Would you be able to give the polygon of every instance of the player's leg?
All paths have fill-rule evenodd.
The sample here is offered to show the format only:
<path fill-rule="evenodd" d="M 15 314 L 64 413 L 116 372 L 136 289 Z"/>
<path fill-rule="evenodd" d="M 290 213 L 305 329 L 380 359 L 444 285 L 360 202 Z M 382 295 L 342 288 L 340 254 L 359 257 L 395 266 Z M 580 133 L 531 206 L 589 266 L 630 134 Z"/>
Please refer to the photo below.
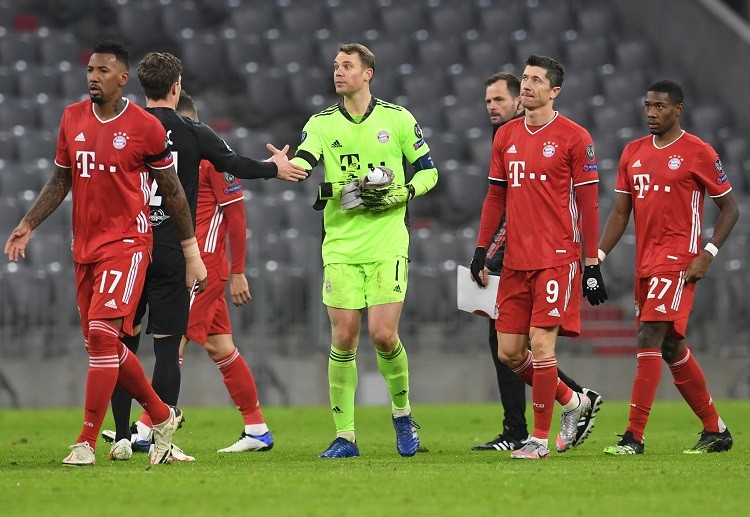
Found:
<path fill-rule="evenodd" d="M 231 334 L 215 334 L 208 337 L 205 344 L 206 351 L 222 374 L 224 382 L 230 396 L 241 413 L 244 423 L 244 429 L 239 439 L 233 445 L 219 450 L 220 453 L 253 451 L 269 451 L 273 446 L 273 439 L 262 413 L 257 393 L 256 385 L 251 371 L 239 351 L 234 345 Z"/>
<path fill-rule="evenodd" d="M 676 387 L 703 425 L 701 436 L 696 445 L 683 451 L 688 454 L 729 451 L 734 443 L 726 425 L 719 416 L 707 387 L 705 376 L 697 360 L 692 352 L 686 345 L 684 340 L 667 336 L 662 347 L 662 354 L 670 369 Z"/>
<path fill-rule="evenodd" d="M 625 432 L 617 444 L 607 447 L 604 452 L 608 454 L 619 455 L 641 454 L 644 450 L 644 433 L 662 374 L 662 360 L 661 344 L 666 336 L 669 326 L 669 322 L 659 321 L 642 321 L 639 327 L 638 337 L 636 375 L 633 381 L 630 402 L 629 421 Z"/>
<path fill-rule="evenodd" d="M 394 428 L 396 432 L 396 446 L 400 455 L 410 457 L 417 453 L 420 443 L 416 430 L 420 426 L 413 420 L 409 397 L 409 373 L 407 352 L 398 335 L 398 326 L 408 285 L 408 261 L 404 256 L 365 266 L 365 301 L 368 308 L 368 331 L 376 349 L 377 366 L 388 388 L 392 403 L 392 415 Z"/>
<path fill-rule="evenodd" d="M 496 372 L 503 413 L 503 428 L 496 438 L 486 443 L 475 446 L 471 450 L 515 450 L 521 447 L 528 434 L 525 416 L 525 410 L 526 398 L 525 394 L 526 386 L 525 382 L 500 360 L 498 353 L 498 342 L 497 331 L 495 327 L 495 320 L 489 319 L 489 344 Z"/>
<path fill-rule="evenodd" d="M 364 272 L 361 266 L 346 264 L 329 264 L 324 267 L 324 282 L 322 292 L 323 302 L 327 307 L 327 311 L 331 326 L 332 340 L 328 363 L 329 396 L 336 432 L 336 437 L 319 457 L 326 458 L 337 458 L 358 456 L 359 452 L 356 441 L 354 414 L 355 397 L 358 381 L 356 357 L 361 321 L 361 309 L 365 306 L 364 293 Z"/>

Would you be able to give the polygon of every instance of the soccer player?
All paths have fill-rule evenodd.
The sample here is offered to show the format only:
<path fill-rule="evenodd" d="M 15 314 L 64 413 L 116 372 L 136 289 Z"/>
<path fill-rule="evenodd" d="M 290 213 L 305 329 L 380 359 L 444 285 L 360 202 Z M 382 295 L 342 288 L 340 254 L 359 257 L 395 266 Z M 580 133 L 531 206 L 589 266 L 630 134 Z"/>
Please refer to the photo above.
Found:
<path fill-rule="evenodd" d="M 77 299 L 84 339 L 89 357 L 82 432 L 63 463 L 67 465 L 94 465 L 96 439 L 115 385 L 119 385 L 142 405 L 154 423 L 154 448 L 150 458 L 151 464 L 171 462 L 171 438 L 183 419 L 181 411 L 162 402 L 146 378 L 138 360 L 118 339 L 124 334 L 132 332 L 135 305 L 141 293 L 152 244 L 152 233 L 147 214 L 152 175 L 161 186 L 164 204 L 172 218 L 184 257 L 183 282 L 200 292 L 206 288 L 206 270 L 200 258 L 187 201 L 174 169 L 172 155 L 165 143 L 167 134 L 156 118 L 122 97 L 122 89 L 129 79 L 127 50 L 118 42 L 105 40 L 96 46 L 87 66 L 87 77 L 90 99 L 69 105 L 62 115 L 56 153 L 54 174 L 6 243 L 5 252 L 13 262 L 22 257 L 34 229 L 57 208 L 72 188 L 73 257 L 76 275 Z"/>
<path fill-rule="evenodd" d="M 217 452 L 222 453 L 253 451 L 269 451 L 273 446 L 273 439 L 262 415 L 255 382 L 251 371 L 233 342 L 231 325 L 225 293 L 228 278 L 232 301 L 235 306 L 244 306 L 252 299 L 245 271 L 245 258 L 247 239 L 242 186 L 238 180 L 228 172 L 222 175 L 217 174 L 210 162 L 203 160 L 200 167 L 196 219 L 196 234 L 204 263 L 209 275 L 207 290 L 195 298 L 191 307 L 188 329 L 180 344 L 180 354 L 190 340 L 201 344 L 222 374 L 229 394 L 243 417 L 245 427 L 236 443 Z M 198 121 L 197 112 L 191 97 L 183 89 L 177 105 L 177 112 L 188 119 Z M 228 263 L 226 248 L 227 232 L 229 236 L 231 260 L 231 270 Z"/>
<path fill-rule="evenodd" d="M 593 143 L 588 131 L 553 110 L 553 102 L 560 92 L 564 74 L 563 66 L 547 56 L 532 55 L 527 58 L 521 82 L 521 103 L 525 110 L 525 117 L 512 120 L 498 130 L 493 142 L 489 190 L 482 209 L 479 236 L 471 269 L 475 280 L 483 285 L 480 273 L 484 268 L 489 244 L 505 213 L 507 217 L 506 231 L 507 241 L 500 281 L 503 287 L 498 293 L 498 347 L 501 360 L 533 388 L 534 429 L 524 446 L 510 454 L 515 459 L 537 459 L 549 456 L 548 439 L 555 399 L 563 405 L 562 423 L 556 446 L 560 453 L 573 446 L 577 436 L 577 424 L 581 417 L 591 411 L 591 399 L 573 391 L 558 378 L 555 345 L 558 334 L 576 336 L 580 330 L 581 264 L 581 232 L 584 239 L 584 284 L 589 302 L 596 305 L 607 299 L 599 268 L 596 245 L 598 238 L 598 176 Z M 531 340 L 531 354 L 525 345 Z"/>
<path fill-rule="evenodd" d="M 707 276 L 710 264 L 729 235 L 740 214 L 729 182 L 716 151 L 708 144 L 680 128 L 680 117 L 684 110 L 682 87 L 673 81 L 663 80 L 650 85 L 645 97 L 644 108 L 650 135 L 632 141 L 625 147 L 620 160 L 615 190 L 615 201 L 600 244 L 599 259 L 604 260 L 618 242 L 627 227 L 632 210 L 635 225 L 636 249 L 635 307 L 638 326 L 637 369 L 632 388 L 628 427 L 617 444 L 605 448 L 604 453 L 614 455 L 642 454 L 644 450 L 644 432 L 662 373 L 661 358 L 669 367 L 676 387 L 703 425 L 701 436 L 696 445 L 682 452 L 689 454 L 728 451 L 732 446 L 732 436 L 717 412 L 707 388 L 706 379 L 695 357 L 685 343 L 686 329 L 694 298 L 696 283 Z M 720 209 L 709 242 L 701 249 L 701 237 L 704 197 L 707 192 Z"/>
<path fill-rule="evenodd" d="M 407 202 L 428 192 L 436 184 L 438 175 L 419 125 L 406 109 L 373 97 L 369 87 L 375 71 L 375 58 L 371 51 L 360 43 L 342 44 L 333 62 L 333 82 L 342 100 L 310 118 L 304 127 L 301 143 L 293 160 L 309 171 L 322 161 L 325 169 L 325 180 L 321 185 L 316 207 L 323 206 L 324 232 L 322 255 L 324 267 L 323 299 L 331 324 L 332 342 L 328 365 L 329 393 L 337 436 L 319 457 L 340 458 L 360 455 L 355 434 L 354 405 L 357 382 L 356 358 L 362 311 L 367 307 L 369 332 L 377 352 L 377 364 L 391 395 L 393 423 L 396 431 L 397 451 L 403 456 L 413 456 L 419 450 L 419 439 L 410 408 L 407 353 L 398 335 L 398 325 L 408 281 L 408 233 Z M 417 172 L 407 183 L 402 162 L 405 157 Z"/>
<path fill-rule="evenodd" d="M 524 381 L 499 359 L 498 352 L 498 342 L 495 319 L 489 319 L 489 343 L 495 368 L 504 415 L 502 431 L 493 439 L 485 443 L 474 446 L 471 450 L 480 451 L 516 450 L 522 447 L 528 433 L 525 415 L 526 398 Z M 524 112 L 520 97 L 520 79 L 511 73 L 497 73 L 485 80 L 486 91 L 485 100 L 494 136 L 499 128 L 509 121 L 523 116 Z M 558 375 L 562 381 L 578 393 L 583 393 L 591 399 L 592 411 L 583 414 L 578 424 L 577 437 L 573 446 L 580 445 L 589 435 L 595 424 L 595 417 L 604 400 L 596 391 L 581 386 L 558 369 Z M 480 274 L 485 286 L 488 274 L 499 274 L 502 268 L 506 232 L 504 216 L 500 225 L 495 232 L 487 252 L 485 267 Z"/>
<path fill-rule="evenodd" d="M 209 126 L 182 117 L 174 110 L 181 91 L 182 62 L 172 54 L 155 52 L 145 55 L 138 65 L 138 78 L 146 98 L 147 111 L 159 119 L 167 132 L 169 143 L 176 157 L 177 172 L 186 194 L 194 221 L 198 192 L 198 169 L 202 159 L 207 159 L 221 172 L 230 171 L 235 176 L 248 179 L 275 178 L 291 181 L 300 181 L 308 176 L 300 167 L 290 163 L 286 155 L 287 147 L 280 151 L 275 149 L 271 158 L 263 162 L 237 155 Z M 180 386 L 179 349 L 180 341 L 187 330 L 189 311 L 189 294 L 179 286 L 179 279 L 182 274 L 178 255 L 179 243 L 170 214 L 164 211 L 161 185 L 157 182 L 152 186 L 150 202 L 150 217 L 154 235 L 153 263 L 149 266 L 144 289 L 135 317 L 135 331 L 124 338 L 125 346 L 137 353 L 140 336 L 140 324 L 148 305 L 149 311 L 147 333 L 153 333 L 155 361 L 152 383 L 157 393 L 170 404 L 177 404 Z M 112 401 L 112 409 L 116 427 L 114 439 L 111 432 L 105 432 L 104 438 L 116 441 L 133 440 L 134 450 L 147 450 L 151 441 L 151 423 L 146 414 L 134 425 L 138 435 L 134 436 L 129 426 L 131 398 L 118 389 Z M 176 459 L 189 460 L 189 456 L 184 456 L 176 446 L 173 451 Z"/>

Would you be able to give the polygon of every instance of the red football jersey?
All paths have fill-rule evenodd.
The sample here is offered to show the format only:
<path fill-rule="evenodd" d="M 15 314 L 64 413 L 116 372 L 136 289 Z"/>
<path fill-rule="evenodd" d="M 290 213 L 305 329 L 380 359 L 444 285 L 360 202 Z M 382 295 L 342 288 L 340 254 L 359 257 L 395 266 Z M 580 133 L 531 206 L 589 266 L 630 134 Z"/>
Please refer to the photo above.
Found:
<path fill-rule="evenodd" d="M 229 271 L 226 248 L 227 222 L 224 216 L 223 207 L 236 202 L 242 203 L 244 197 L 241 184 L 234 176 L 227 172 L 219 174 L 211 163 L 202 159 L 199 170 L 199 181 L 196 217 L 196 235 L 201 251 L 201 256 L 207 268 L 215 268 L 225 280 L 228 276 Z M 244 257 L 236 257 L 235 259 L 244 261 Z M 240 247 L 244 250 L 245 244 Z M 244 271 L 244 262 L 241 267 Z"/>
<path fill-rule="evenodd" d="M 556 112 L 554 118 L 542 127 L 528 127 L 524 118 L 513 119 L 498 129 L 494 139 L 489 179 L 507 183 L 506 200 L 507 242 L 503 266 L 515 270 L 539 270 L 569 264 L 581 258 L 581 237 L 579 215 L 575 194 L 575 186 L 598 182 L 598 174 L 593 143 L 589 133 L 579 125 Z"/>
<path fill-rule="evenodd" d="M 651 135 L 630 142 L 625 148 L 621 157 L 615 190 L 632 196 L 633 216 L 635 224 L 636 246 L 636 273 L 638 277 L 649 276 L 659 272 L 682 271 L 701 250 L 701 236 L 704 198 L 706 190 L 711 197 L 721 197 L 732 189 L 718 155 L 712 147 L 695 136 L 684 131 L 675 142 L 663 147 L 657 147 Z"/>
<path fill-rule="evenodd" d="M 67 106 L 61 118 L 55 161 L 58 166 L 72 169 L 72 200 L 73 254 L 75 262 L 84 263 L 97 262 L 105 258 L 151 247 L 152 239 L 149 217 L 149 204 L 151 181 L 149 167 L 157 169 L 169 167 L 173 158 L 166 145 L 166 134 L 159 120 L 128 100 L 121 114 L 104 122 L 95 113 L 90 99 Z"/>

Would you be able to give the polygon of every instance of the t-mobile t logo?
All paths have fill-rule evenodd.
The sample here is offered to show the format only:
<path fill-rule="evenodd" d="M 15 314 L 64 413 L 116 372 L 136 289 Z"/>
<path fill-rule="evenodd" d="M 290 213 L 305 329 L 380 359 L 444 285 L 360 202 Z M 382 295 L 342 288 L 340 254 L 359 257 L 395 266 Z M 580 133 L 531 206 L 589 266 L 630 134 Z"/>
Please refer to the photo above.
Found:
<path fill-rule="evenodd" d="M 105 170 L 105 164 L 97 164 L 95 161 L 95 153 L 90 151 L 76 151 L 76 166 L 81 172 L 80 176 L 87 178 L 91 177 L 90 172 L 96 169 L 101 171 Z M 112 173 L 116 172 L 116 166 L 107 166 L 108 171 Z"/>
<path fill-rule="evenodd" d="M 521 185 L 519 179 L 523 178 L 525 169 L 525 161 L 509 161 L 510 177 L 511 181 L 510 186 L 517 187 Z"/>
<path fill-rule="evenodd" d="M 650 174 L 636 174 L 633 176 L 634 186 L 635 190 L 639 191 L 637 198 L 644 198 L 644 194 L 647 189 L 648 191 L 650 180 Z"/>

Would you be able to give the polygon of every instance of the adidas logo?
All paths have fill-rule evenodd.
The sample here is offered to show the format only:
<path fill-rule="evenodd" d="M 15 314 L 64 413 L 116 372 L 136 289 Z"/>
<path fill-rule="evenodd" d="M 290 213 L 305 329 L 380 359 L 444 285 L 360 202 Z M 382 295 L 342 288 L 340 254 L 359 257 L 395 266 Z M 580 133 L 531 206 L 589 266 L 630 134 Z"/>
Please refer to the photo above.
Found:
<path fill-rule="evenodd" d="M 640 161 L 638 158 L 633 164 L 632 166 L 633 168 L 640 167 L 642 166 Z"/>
<path fill-rule="evenodd" d="M 75 141 L 80 142 L 84 142 L 86 141 L 83 132 L 80 132 L 74 139 Z"/>
<path fill-rule="evenodd" d="M 557 308 L 553 308 L 552 310 L 548 312 L 548 316 L 556 317 L 560 317 L 560 314 Z"/>
<path fill-rule="evenodd" d="M 516 154 L 517 152 L 516 146 L 514 144 L 510 146 L 507 151 L 508 154 Z"/>
<path fill-rule="evenodd" d="M 667 312 L 666 308 L 664 304 L 661 304 L 655 308 L 656 311 L 661 313 L 666 314 Z"/>
<path fill-rule="evenodd" d="M 337 406 L 336 406 L 332 408 L 332 412 L 339 414 L 341 414 L 344 412 Z"/>
<path fill-rule="evenodd" d="M 407 394 L 407 390 L 405 389 L 395 394 L 395 396 L 402 396 Z"/>
<path fill-rule="evenodd" d="M 112 309 L 116 309 L 118 308 L 114 299 L 111 299 L 104 304 L 106 308 L 107 307 Z"/>
<path fill-rule="evenodd" d="M 335 141 L 331 144 L 331 148 L 339 148 L 343 147 L 338 140 L 333 140 Z"/>
<path fill-rule="evenodd" d="M 398 285 L 392 290 L 395 292 L 401 293 L 402 291 L 400 287 L 400 285 Z"/>

